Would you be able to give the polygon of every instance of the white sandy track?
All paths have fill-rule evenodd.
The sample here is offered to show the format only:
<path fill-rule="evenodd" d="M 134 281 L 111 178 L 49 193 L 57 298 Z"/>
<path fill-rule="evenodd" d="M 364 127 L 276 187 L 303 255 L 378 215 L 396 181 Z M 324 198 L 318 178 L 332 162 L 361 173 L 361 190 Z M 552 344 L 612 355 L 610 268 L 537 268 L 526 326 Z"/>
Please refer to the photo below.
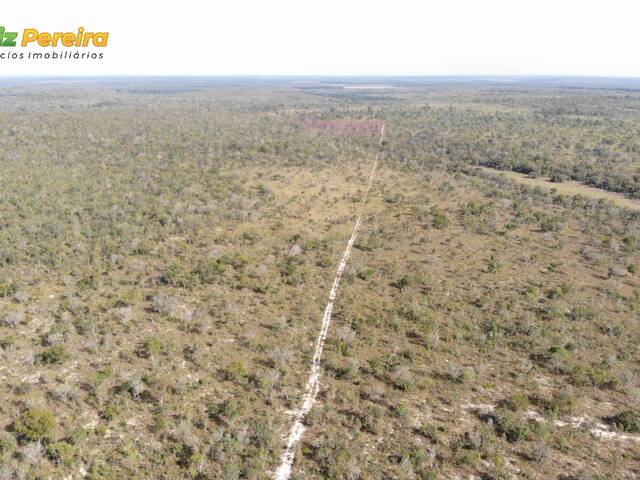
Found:
<path fill-rule="evenodd" d="M 295 420 L 290 432 L 285 449 L 281 457 L 281 463 L 273 475 L 273 480 L 288 480 L 290 476 L 295 454 L 295 448 L 300 441 L 305 430 L 304 419 L 315 403 L 319 389 L 320 368 L 323 350 L 331 320 L 333 307 L 342 276 L 353 247 L 362 219 L 366 203 L 372 184 L 379 157 L 379 152 L 375 155 L 369 178 L 367 187 L 364 194 L 356 222 L 339 265 L 329 296 L 329 300 L 325 308 L 320 331 L 316 343 L 315 351 L 311 366 L 311 371 L 307 381 L 301 407 L 295 413 Z M 380 144 L 384 137 L 384 123 L 380 131 Z"/>

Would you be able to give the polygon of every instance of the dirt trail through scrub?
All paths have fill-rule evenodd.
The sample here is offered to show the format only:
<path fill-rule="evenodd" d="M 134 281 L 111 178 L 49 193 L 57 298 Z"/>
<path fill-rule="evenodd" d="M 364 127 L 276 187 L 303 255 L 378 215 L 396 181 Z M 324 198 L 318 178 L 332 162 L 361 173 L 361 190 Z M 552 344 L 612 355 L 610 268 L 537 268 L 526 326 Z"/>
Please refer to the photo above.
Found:
<path fill-rule="evenodd" d="M 273 476 L 274 480 L 286 480 L 290 477 L 294 456 L 295 448 L 302 438 L 305 428 L 303 421 L 315 402 L 319 389 L 320 368 L 323 350 L 329 327 L 334 303 L 342 276 L 353 247 L 362 219 L 368 195 L 372 185 L 379 158 L 379 151 L 375 156 L 369 177 L 368 184 L 364 194 L 356 222 L 339 265 L 329 296 L 329 300 L 325 308 L 320 331 L 317 340 L 309 377 L 305 387 L 305 391 L 300 409 L 296 411 L 294 417 L 295 421 L 290 431 L 285 449 L 282 455 L 280 464 Z M 385 126 L 383 122 L 380 131 L 380 144 L 382 144 Z"/>

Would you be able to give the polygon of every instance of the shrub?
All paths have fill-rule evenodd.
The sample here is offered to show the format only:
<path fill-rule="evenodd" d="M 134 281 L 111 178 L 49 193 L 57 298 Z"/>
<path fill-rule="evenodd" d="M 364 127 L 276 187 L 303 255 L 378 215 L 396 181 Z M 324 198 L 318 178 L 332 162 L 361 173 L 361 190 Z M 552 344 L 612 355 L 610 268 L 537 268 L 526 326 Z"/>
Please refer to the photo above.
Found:
<path fill-rule="evenodd" d="M 7 456 L 13 451 L 14 447 L 15 441 L 12 437 L 2 434 L 0 437 L 0 464 L 2 464 L 2 459 Z"/>
<path fill-rule="evenodd" d="M 465 367 L 462 371 L 460 377 L 458 378 L 458 382 L 463 384 L 472 382 L 476 380 L 476 372 L 474 368 L 470 366 L 469 367 Z"/>
<path fill-rule="evenodd" d="M 611 423 L 614 427 L 626 432 L 635 433 L 640 433 L 640 410 L 628 410 L 620 413 L 608 419 L 609 423 Z"/>
<path fill-rule="evenodd" d="M 529 432 L 528 424 L 524 421 L 515 413 L 505 408 L 500 407 L 495 409 L 492 415 L 493 425 L 495 430 L 498 435 L 504 435 L 509 442 L 514 442 L 525 439 Z"/>
<path fill-rule="evenodd" d="M 413 389 L 415 385 L 415 381 L 413 376 L 409 368 L 405 366 L 395 368 L 390 377 L 390 379 L 394 387 L 400 390 L 407 392 Z"/>
<path fill-rule="evenodd" d="M 209 413 L 211 417 L 220 416 L 230 420 L 241 414 L 244 410 L 244 406 L 241 402 L 237 400 L 232 398 L 224 401 L 214 406 L 209 408 Z"/>
<path fill-rule="evenodd" d="M 252 437 L 252 441 L 257 448 L 265 448 L 272 447 L 277 444 L 277 436 L 274 432 L 271 420 L 267 417 L 262 417 L 255 420 L 253 436 Z"/>
<path fill-rule="evenodd" d="M 51 440 L 53 437 L 55 426 L 54 416 L 51 412 L 37 407 L 32 407 L 17 418 L 14 425 L 14 429 L 20 438 L 27 441 L 44 441 Z"/>
<path fill-rule="evenodd" d="M 333 261 L 331 257 L 327 255 L 321 257 L 317 260 L 316 265 L 323 268 L 331 267 L 333 265 Z"/>
<path fill-rule="evenodd" d="M 93 464 L 89 472 L 88 480 L 107 480 L 113 478 L 111 469 L 103 465 L 99 464 Z"/>
<path fill-rule="evenodd" d="M 55 364 L 62 363 L 68 356 L 68 354 L 62 345 L 54 345 L 48 348 L 47 348 L 40 353 L 39 358 L 43 363 L 50 364 Z"/>
<path fill-rule="evenodd" d="M 290 255 L 285 257 L 281 264 L 280 268 L 280 272 L 281 276 L 285 277 L 285 278 L 294 276 L 296 273 L 300 265 L 302 264 L 303 260 L 296 256 Z"/>
<path fill-rule="evenodd" d="M 458 384 L 467 384 L 475 381 L 476 377 L 476 373 L 473 367 L 469 366 L 462 368 L 454 365 L 450 367 L 449 378 L 454 382 Z"/>
<path fill-rule="evenodd" d="M 15 344 L 16 340 L 14 336 L 12 335 L 8 335 L 1 338 L 0 339 L 0 347 L 4 350 L 9 350 L 13 348 Z"/>
<path fill-rule="evenodd" d="M 47 455 L 52 462 L 56 464 L 68 465 L 72 462 L 75 452 L 75 448 L 68 443 L 64 442 L 54 442 L 47 447 Z"/>
<path fill-rule="evenodd" d="M 18 285 L 10 280 L 0 280 L 0 297 L 9 297 L 16 293 L 18 289 Z"/>
<path fill-rule="evenodd" d="M 527 411 L 529 408 L 529 400 L 528 396 L 522 393 L 516 393 L 511 396 L 504 402 L 506 408 L 514 412 L 523 411 Z"/>
<path fill-rule="evenodd" d="M 152 310 L 155 312 L 168 317 L 172 319 L 179 320 L 186 322 L 191 320 L 193 316 L 193 311 L 186 305 L 180 302 L 181 301 L 177 298 L 162 293 L 152 296 Z"/>
<path fill-rule="evenodd" d="M 491 255 L 489 259 L 487 261 L 487 273 L 494 273 L 498 271 L 500 267 L 500 264 L 497 258 L 493 255 Z"/>
<path fill-rule="evenodd" d="M 393 409 L 393 415 L 398 418 L 404 418 L 410 415 L 410 411 L 406 404 L 400 402 L 395 405 Z"/>
<path fill-rule="evenodd" d="M 195 271 L 196 275 L 202 284 L 213 284 L 220 276 L 225 271 L 224 265 L 220 262 L 216 260 L 207 260 L 200 262 Z"/>
<path fill-rule="evenodd" d="M 119 414 L 120 410 L 120 406 L 118 403 L 114 403 L 112 402 L 107 405 L 104 410 L 102 414 L 103 418 L 108 421 L 112 420 Z"/>
<path fill-rule="evenodd" d="M 167 427 L 167 422 L 166 417 L 162 414 L 157 414 L 154 418 L 152 427 L 152 431 L 156 433 L 164 431 Z"/>
<path fill-rule="evenodd" d="M 173 287 L 190 288 L 193 284 L 193 278 L 191 272 L 186 269 L 182 263 L 174 263 L 168 266 L 167 266 L 160 278 L 161 283 L 168 285 L 175 286 Z"/>
<path fill-rule="evenodd" d="M 449 221 L 446 215 L 442 210 L 437 207 L 432 207 L 430 211 L 432 218 L 431 222 L 433 227 L 437 229 L 444 229 L 449 225 Z"/>
<path fill-rule="evenodd" d="M 141 343 L 137 348 L 136 353 L 139 357 L 144 358 L 148 358 L 158 354 L 161 352 L 162 346 L 160 342 L 157 338 L 153 337 Z"/>
<path fill-rule="evenodd" d="M 88 430 L 83 427 L 76 427 L 68 433 L 64 441 L 75 446 L 84 444 L 82 443 L 87 441 L 86 440 L 89 434 Z"/>
<path fill-rule="evenodd" d="M 435 444 L 439 443 L 438 432 L 438 428 L 434 424 L 428 423 L 423 423 L 418 429 L 418 433 L 428 439 Z"/>
<path fill-rule="evenodd" d="M 560 232 L 562 229 L 562 223 L 557 219 L 549 218 L 545 218 L 540 222 L 540 227 L 542 232 Z"/>
<path fill-rule="evenodd" d="M 101 370 L 95 371 L 88 375 L 85 383 L 85 387 L 90 393 L 95 394 L 100 386 L 110 377 L 113 373 L 109 367 Z"/>
<path fill-rule="evenodd" d="M 362 428 L 366 431 L 373 434 L 378 434 L 382 431 L 384 426 L 383 419 L 384 415 L 384 411 L 382 407 L 378 405 L 373 404 L 368 407 L 364 413 L 362 420 Z"/>
<path fill-rule="evenodd" d="M 457 466 L 461 466 L 466 465 L 473 468 L 480 462 L 481 458 L 480 452 L 474 450 L 462 449 L 457 449 L 453 451 L 452 460 L 453 464 Z"/>
<path fill-rule="evenodd" d="M 547 402 L 547 409 L 555 413 L 566 414 L 572 413 L 575 409 L 576 405 L 575 399 L 571 392 L 567 390 L 561 390 L 553 393 L 551 400 Z"/>
<path fill-rule="evenodd" d="M 571 370 L 570 365 L 570 353 L 565 346 L 559 345 L 554 345 L 547 350 L 541 357 L 545 365 L 552 371 L 558 373 L 569 373 Z"/>
<path fill-rule="evenodd" d="M 239 382 L 244 382 L 249 378 L 249 373 L 246 366 L 244 362 L 240 361 L 236 361 L 227 366 L 225 370 L 225 377 L 227 380 Z"/>
<path fill-rule="evenodd" d="M 548 438 L 549 434 L 549 423 L 542 421 L 534 421 L 531 425 L 531 433 L 536 437 L 540 439 L 544 439 Z"/>
<path fill-rule="evenodd" d="M 245 255 L 241 253 L 234 253 L 232 254 L 224 255 L 217 260 L 222 265 L 228 265 L 232 266 L 236 270 L 241 270 L 249 264 L 249 258 Z"/>
<path fill-rule="evenodd" d="M 533 459 L 538 463 L 543 463 L 549 458 L 551 454 L 550 449 L 544 442 L 538 441 L 533 445 L 530 456 Z"/>
<path fill-rule="evenodd" d="M 583 320 L 594 320 L 595 316 L 595 312 L 593 308 L 588 306 L 579 306 L 581 305 L 575 307 L 572 311 L 570 315 L 571 319 L 578 321 Z"/>

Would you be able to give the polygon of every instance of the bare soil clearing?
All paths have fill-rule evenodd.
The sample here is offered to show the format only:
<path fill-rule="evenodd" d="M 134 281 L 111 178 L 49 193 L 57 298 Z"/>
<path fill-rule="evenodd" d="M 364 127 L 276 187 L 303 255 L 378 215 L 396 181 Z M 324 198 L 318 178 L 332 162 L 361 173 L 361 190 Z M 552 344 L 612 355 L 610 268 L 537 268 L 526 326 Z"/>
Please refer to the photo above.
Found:
<path fill-rule="evenodd" d="M 373 136 L 379 133 L 382 127 L 382 122 L 377 119 L 354 119 L 350 118 L 332 119 L 325 119 L 306 117 L 295 118 L 295 123 L 303 127 L 323 133 L 341 135 L 369 136 Z"/>

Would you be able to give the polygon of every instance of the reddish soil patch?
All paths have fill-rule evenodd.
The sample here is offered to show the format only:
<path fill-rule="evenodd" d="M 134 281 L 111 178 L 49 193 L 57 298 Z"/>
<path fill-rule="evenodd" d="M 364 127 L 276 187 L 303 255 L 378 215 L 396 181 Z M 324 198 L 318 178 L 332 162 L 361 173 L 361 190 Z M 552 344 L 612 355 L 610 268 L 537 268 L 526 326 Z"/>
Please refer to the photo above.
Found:
<path fill-rule="evenodd" d="M 379 134 L 382 125 L 382 121 L 377 119 L 351 119 L 347 118 L 341 119 L 322 119 L 306 117 L 299 117 L 293 120 L 298 125 L 320 132 L 332 134 L 347 135 L 356 135 L 360 136 L 375 135 Z"/>

